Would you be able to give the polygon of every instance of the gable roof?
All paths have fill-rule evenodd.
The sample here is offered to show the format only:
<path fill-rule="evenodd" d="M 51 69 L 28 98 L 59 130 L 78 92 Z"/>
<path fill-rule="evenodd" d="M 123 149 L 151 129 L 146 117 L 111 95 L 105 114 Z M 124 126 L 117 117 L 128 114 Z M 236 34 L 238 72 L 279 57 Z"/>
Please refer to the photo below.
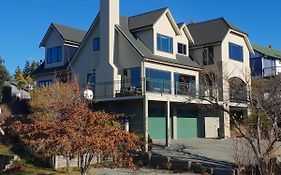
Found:
<path fill-rule="evenodd" d="M 240 33 L 247 35 L 247 34 L 243 32 L 239 29 L 227 21 L 223 18 L 216 18 L 218 19 L 214 19 L 207 21 L 197 23 L 193 23 L 186 25 L 189 30 L 195 42 L 193 46 L 198 46 L 208 44 L 218 43 L 223 41 L 229 30 L 230 29 L 231 29 Z"/>
<path fill-rule="evenodd" d="M 141 41 L 133 36 L 128 26 L 129 18 L 127 17 L 120 17 L 120 25 L 118 26 L 116 26 L 117 31 L 127 39 L 127 40 L 136 50 L 143 58 L 148 60 L 151 61 L 160 62 L 168 64 L 174 64 L 184 66 L 191 67 L 195 68 L 200 69 L 201 67 L 198 63 L 191 59 L 190 57 L 182 55 L 178 55 L 177 54 L 176 59 L 173 59 L 156 55 L 151 52 Z"/>
<path fill-rule="evenodd" d="M 265 47 L 257 45 L 252 45 L 254 50 L 257 52 L 258 52 L 266 56 L 274 58 L 281 59 L 281 50 L 278 50 L 267 47 Z"/>
<path fill-rule="evenodd" d="M 81 30 L 59 24 L 53 23 L 52 22 L 48 30 L 40 44 L 40 47 L 44 46 L 44 44 L 51 29 L 53 29 L 58 32 L 58 33 L 65 42 L 72 42 L 79 45 L 82 41 L 86 33 L 86 31 Z"/>
<path fill-rule="evenodd" d="M 137 30 L 143 28 L 152 27 L 158 20 L 168 9 L 169 8 L 166 7 L 152 11 L 140 14 L 135 16 L 129 17 L 129 23 L 128 23 L 130 31 L 131 30 Z"/>

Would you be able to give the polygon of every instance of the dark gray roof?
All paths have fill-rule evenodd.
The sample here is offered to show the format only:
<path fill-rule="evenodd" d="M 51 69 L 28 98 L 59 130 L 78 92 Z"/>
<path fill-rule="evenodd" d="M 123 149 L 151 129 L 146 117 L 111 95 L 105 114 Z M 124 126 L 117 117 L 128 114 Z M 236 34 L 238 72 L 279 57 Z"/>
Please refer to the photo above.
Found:
<path fill-rule="evenodd" d="M 66 26 L 59 24 L 57 24 L 53 23 L 53 25 L 62 37 L 65 40 L 72 41 L 77 43 L 81 43 L 81 42 L 83 39 L 86 33 L 86 31 L 81 30 Z"/>
<path fill-rule="evenodd" d="M 227 21 L 223 18 L 218 18 L 212 20 L 196 23 L 192 23 L 187 25 L 188 28 L 194 40 L 194 45 L 192 46 L 198 46 L 202 45 L 215 43 L 222 42 L 229 30 L 230 29 L 234 30 L 247 35 L 247 34 L 243 32 L 239 29 Z"/>
<path fill-rule="evenodd" d="M 135 30 L 139 29 L 153 26 L 155 23 L 163 14 L 168 8 L 166 7 L 152 11 L 140 14 L 135 16 L 129 17 L 129 29 L 131 30 Z"/>
<path fill-rule="evenodd" d="M 120 33 L 121 32 L 139 53 L 142 57 L 149 59 L 153 61 L 159 61 L 164 63 L 168 63 L 181 65 L 186 66 L 197 68 L 201 68 L 201 66 L 189 57 L 187 56 L 181 55 L 177 55 L 176 59 L 166 58 L 167 57 L 158 56 L 154 54 L 138 39 L 133 36 L 128 27 L 128 17 L 120 17 L 120 24 L 119 28 L 117 25 L 117 30 L 118 28 Z"/>
<path fill-rule="evenodd" d="M 65 71 L 67 69 L 68 63 L 62 66 L 49 68 L 45 68 L 45 60 L 32 74 L 31 76 L 34 77 L 39 75 L 51 73 Z"/>

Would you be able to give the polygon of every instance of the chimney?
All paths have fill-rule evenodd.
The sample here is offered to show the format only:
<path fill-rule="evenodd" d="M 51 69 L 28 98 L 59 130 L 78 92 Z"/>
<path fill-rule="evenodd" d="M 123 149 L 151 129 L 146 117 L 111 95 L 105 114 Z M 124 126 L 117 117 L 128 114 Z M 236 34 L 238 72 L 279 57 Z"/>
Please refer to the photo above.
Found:
<path fill-rule="evenodd" d="M 100 46 L 101 44 L 100 50 L 101 54 L 100 54 L 103 60 L 113 64 L 114 49 L 115 31 L 115 25 L 119 24 L 120 17 L 119 10 L 119 0 L 100 0 Z"/>
<path fill-rule="evenodd" d="M 272 45 L 267 46 L 271 49 L 272 49 Z"/>

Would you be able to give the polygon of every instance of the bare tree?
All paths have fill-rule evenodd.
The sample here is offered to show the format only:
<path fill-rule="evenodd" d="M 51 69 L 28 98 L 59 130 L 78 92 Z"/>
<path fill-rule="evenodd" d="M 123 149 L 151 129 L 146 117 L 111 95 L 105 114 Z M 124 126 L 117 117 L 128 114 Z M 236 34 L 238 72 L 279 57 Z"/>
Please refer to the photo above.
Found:
<path fill-rule="evenodd" d="M 240 139 L 235 140 L 234 147 L 234 159 L 240 167 L 250 167 L 255 174 L 268 175 L 274 175 L 276 167 L 276 159 L 278 155 L 278 141 L 280 133 L 281 115 L 281 74 L 271 78 L 252 81 L 249 73 L 243 73 L 244 79 L 240 81 L 234 78 L 228 78 L 231 76 L 224 75 L 214 67 L 203 69 L 200 79 L 204 86 L 200 86 L 196 98 L 202 100 L 206 105 L 203 106 L 206 108 L 215 108 L 229 114 L 233 126 L 238 133 Z M 244 116 L 243 118 L 237 117 L 230 109 L 228 104 L 234 100 L 236 107 L 240 107 L 242 105 L 249 111 L 248 116 Z"/>

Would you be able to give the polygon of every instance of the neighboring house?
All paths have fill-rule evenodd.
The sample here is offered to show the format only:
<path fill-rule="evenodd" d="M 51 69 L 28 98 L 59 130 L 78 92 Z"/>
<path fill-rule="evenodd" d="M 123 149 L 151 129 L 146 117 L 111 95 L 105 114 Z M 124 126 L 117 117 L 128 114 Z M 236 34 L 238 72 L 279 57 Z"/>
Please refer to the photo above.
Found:
<path fill-rule="evenodd" d="M 252 76 L 254 78 L 269 77 L 274 76 L 280 73 L 281 71 L 281 51 L 279 50 L 273 49 L 271 46 L 267 47 L 260 46 L 256 45 L 253 45 L 253 46 L 255 53 L 256 54 L 251 54 L 251 58 L 250 60 L 251 64 Z"/>
<path fill-rule="evenodd" d="M 129 127 L 130 131 L 143 134 L 147 140 L 149 134 L 152 139 L 166 139 L 168 144 L 169 139 L 204 137 L 212 138 L 223 137 L 230 137 L 229 116 L 222 111 L 205 107 L 200 97 L 212 96 L 210 92 L 201 90 L 206 90 L 205 85 L 201 85 L 200 72 L 204 66 L 202 52 L 206 46 L 214 46 L 215 59 L 214 64 L 218 65 L 223 72 L 233 72 L 232 76 L 244 80 L 240 70 L 249 70 L 249 56 L 252 49 L 246 34 L 236 29 L 232 29 L 229 24 L 219 23 L 225 31 L 213 31 L 218 33 L 225 32 L 223 37 L 213 43 L 197 38 L 199 34 L 208 38 L 208 33 L 196 33 L 197 29 L 193 29 L 194 24 L 188 26 L 183 23 L 177 24 L 168 8 L 164 8 L 130 17 L 120 16 L 119 9 L 119 0 L 100 0 L 100 10 L 79 46 L 73 57 L 70 61 L 66 73 L 79 76 L 79 84 L 83 87 L 90 82 L 94 94 L 95 108 L 111 112 L 126 114 L 129 118 Z M 41 74 L 48 78 L 41 76 L 34 77 L 37 82 L 52 80 L 47 67 L 41 67 Z M 51 35 L 49 30 L 42 43 L 47 43 L 60 35 Z M 228 55 L 229 46 L 234 49 L 234 56 L 236 60 L 231 60 Z M 48 66 L 55 69 L 58 64 L 54 63 Z M 222 82 L 224 89 L 228 86 L 227 81 Z M 225 105 L 237 104 L 227 101 Z M 46 47 L 46 61 L 48 56 Z M 53 46 L 61 45 L 53 43 Z M 194 54 L 190 58 L 190 52 Z M 52 24 L 50 28 L 55 28 Z M 199 28 L 201 32 L 204 28 Z"/>
<path fill-rule="evenodd" d="M 43 63 L 32 73 L 32 77 L 36 80 L 37 85 L 42 86 L 46 86 L 53 82 L 55 76 L 58 80 L 65 82 L 70 79 L 71 76 L 67 70 L 67 66 L 69 65 L 69 62 L 77 51 L 86 32 L 84 31 L 65 26 L 57 24 L 52 23 L 49 27 L 44 37 L 39 46 L 45 48 L 45 59 Z"/>
<path fill-rule="evenodd" d="M 30 94 L 28 88 L 20 89 L 18 88 L 17 83 L 18 82 L 12 81 L 8 82 L 6 82 L 4 83 L 5 89 L 5 93 L 11 94 L 9 95 L 13 98 L 26 99 L 30 99 Z M 6 91 L 8 90 L 9 92 Z"/>

